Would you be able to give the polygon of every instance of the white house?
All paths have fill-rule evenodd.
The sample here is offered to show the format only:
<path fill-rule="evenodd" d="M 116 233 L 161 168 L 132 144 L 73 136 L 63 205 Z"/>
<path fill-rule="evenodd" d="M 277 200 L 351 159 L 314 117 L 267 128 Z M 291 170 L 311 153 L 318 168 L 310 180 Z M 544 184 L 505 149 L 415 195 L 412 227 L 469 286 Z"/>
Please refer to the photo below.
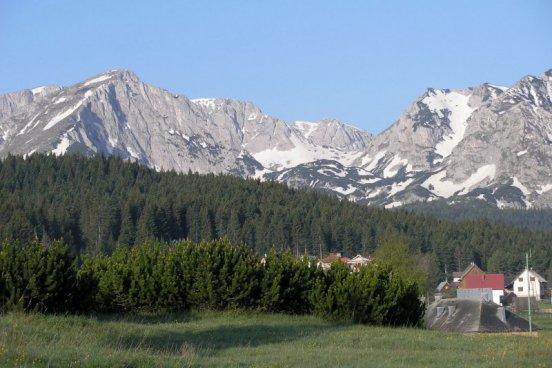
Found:
<path fill-rule="evenodd" d="M 358 270 L 359 267 L 368 265 L 372 260 L 372 258 L 370 257 L 364 257 L 360 255 L 358 255 L 353 258 L 348 260 L 347 263 L 349 267 L 353 270 Z"/>
<path fill-rule="evenodd" d="M 545 298 L 546 289 L 547 281 L 541 276 L 532 270 L 525 270 L 517 276 L 509 286 L 512 286 L 512 291 L 519 297 L 525 297 L 525 298 L 529 296 L 534 297 L 538 300 Z M 528 292 L 528 277 L 529 279 L 530 295 Z"/>

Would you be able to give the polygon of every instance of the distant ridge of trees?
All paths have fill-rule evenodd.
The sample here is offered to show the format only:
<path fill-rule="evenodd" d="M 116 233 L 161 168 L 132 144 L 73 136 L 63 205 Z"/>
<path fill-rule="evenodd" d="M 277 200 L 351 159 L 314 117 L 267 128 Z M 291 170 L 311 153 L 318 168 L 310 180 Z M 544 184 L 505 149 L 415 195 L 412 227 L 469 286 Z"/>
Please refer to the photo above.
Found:
<path fill-rule="evenodd" d="M 34 154 L 26 158 L 10 156 L 0 162 L 0 238 L 9 241 L 49 243 L 62 238 L 74 254 L 112 255 L 119 246 L 142 244 L 150 238 L 170 242 L 183 239 L 197 242 L 225 237 L 233 244 L 245 244 L 259 255 L 275 247 L 281 250 L 290 249 L 293 254 L 325 254 L 330 251 L 341 251 L 344 255 L 371 254 L 391 235 L 395 234 L 404 240 L 410 253 L 416 255 L 419 264 L 430 276 L 430 285 L 444 278 L 444 271 L 462 270 L 472 260 L 489 272 L 505 272 L 508 277 L 523 269 L 524 253 L 531 248 L 533 268 L 544 276 L 549 275 L 552 256 L 552 233 L 490 222 L 486 220 L 448 221 L 403 209 L 391 210 L 365 207 L 314 191 L 291 189 L 281 184 L 221 175 L 178 174 L 174 172 L 157 172 L 137 164 L 112 157 L 99 156 L 88 158 L 76 155 L 60 156 Z"/>
<path fill-rule="evenodd" d="M 413 203 L 405 206 L 405 209 L 410 210 L 416 213 L 429 214 L 437 218 L 452 221 L 458 222 L 470 220 L 479 220 L 486 219 L 490 222 L 499 224 L 512 225 L 518 227 L 524 227 L 536 231 L 552 231 L 552 209 L 547 208 L 514 209 L 510 208 L 500 209 L 481 200 L 475 200 L 456 203 L 452 205 L 440 200 L 438 201 Z"/>

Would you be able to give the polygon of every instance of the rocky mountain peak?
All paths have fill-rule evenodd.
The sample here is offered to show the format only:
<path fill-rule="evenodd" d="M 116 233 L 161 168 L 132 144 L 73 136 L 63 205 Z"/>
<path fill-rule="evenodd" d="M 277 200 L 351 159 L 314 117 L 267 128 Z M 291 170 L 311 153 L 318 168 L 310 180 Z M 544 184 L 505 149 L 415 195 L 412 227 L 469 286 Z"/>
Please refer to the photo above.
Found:
<path fill-rule="evenodd" d="M 529 75 L 523 78 L 513 85 L 507 92 L 509 98 L 508 103 L 528 103 L 540 107 L 550 107 L 552 100 L 552 81 L 547 77 L 539 78 Z"/>
<path fill-rule="evenodd" d="M 302 121 L 297 121 L 291 125 L 298 131 L 310 142 L 315 145 L 333 147 L 348 151 L 358 151 L 366 149 L 369 145 L 373 137 L 370 133 L 366 132 L 344 123 L 336 119 L 326 118 L 315 123 Z"/>
<path fill-rule="evenodd" d="M 85 86 L 91 86 L 96 84 L 114 80 L 125 82 L 140 82 L 139 78 L 133 71 L 129 70 L 119 69 L 114 69 L 116 70 L 111 70 L 97 75 L 93 77 L 88 79 L 81 83 Z"/>

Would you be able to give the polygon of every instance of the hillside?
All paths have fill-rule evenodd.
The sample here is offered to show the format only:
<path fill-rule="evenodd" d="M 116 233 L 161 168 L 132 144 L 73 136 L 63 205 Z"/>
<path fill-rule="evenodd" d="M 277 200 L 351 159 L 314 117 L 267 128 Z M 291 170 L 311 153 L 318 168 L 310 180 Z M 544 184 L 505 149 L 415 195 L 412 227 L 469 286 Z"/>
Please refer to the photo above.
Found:
<path fill-rule="evenodd" d="M 317 255 L 332 251 L 341 251 L 346 255 L 373 254 L 378 245 L 393 236 L 403 239 L 413 254 L 418 254 L 421 264 L 430 274 L 431 281 L 442 279 L 445 268 L 449 271 L 462 269 L 473 260 L 489 271 L 502 271 L 509 275 L 522 269 L 525 251 L 532 248 L 534 268 L 546 276 L 550 269 L 552 233 L 532 231 L 508 225 L 493 224 L 485 220 L 474 220 L 456 223 L 397 209 L 392 211 L 379 208 L 369 208 L 313 191 L 290 189 L 281 184 L 221 175 L 180 174 L 173 172 L 157 172 L 138 164 L 101 156 L 90 158 L 72 155 L 57 157 L 36 154 L 26 158 L 11 156 L 0 162 L 0 238 L 8 240 L 18 239 L 26 243 L 35 239 L 46 241 L 63 238 L 76 253 L 111 253 L 118 244 L 131 245 L 151 237 L 169 241 L 186 238 L 196 241 L 227 236 L 234 245 L 243 242 L 262 255 L 272 247 L 292 249 L 294 253 Z"/>

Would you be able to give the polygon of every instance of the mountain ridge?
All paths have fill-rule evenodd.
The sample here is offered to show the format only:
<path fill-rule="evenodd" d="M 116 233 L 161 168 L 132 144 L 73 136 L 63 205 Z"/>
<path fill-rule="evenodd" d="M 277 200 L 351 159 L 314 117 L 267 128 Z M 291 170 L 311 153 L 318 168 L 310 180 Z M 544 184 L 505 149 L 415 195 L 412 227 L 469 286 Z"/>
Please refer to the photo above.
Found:
<path fill-rule="evenodd" d="M 465 89 L 445 89 L 429 88 L 404 111 L 396 122 L 376 136 L 332 118 L 314 122 L 296 121 L 288 123 L 268 115 L 251 102 L 219 98 L 191 99 L 142 82 L 134 72 L 127 70 L 111 70 L 70 86 L 46 86 L 0 95 L 0 158 L 10 154 L 28 155 L 37 152 L 117 155 L 159 170 L 167 170 L 223 173 L 283 182 L 291 186 L 316 188 L 361 203 L 394 207 L 414 202 L 444 199 L 450 202 L 478 199 L 502 208 L 550 207 L 552 194 L 552 68 L 541 77 L 525 76 L 509 88 L 486 83 Z"/>

